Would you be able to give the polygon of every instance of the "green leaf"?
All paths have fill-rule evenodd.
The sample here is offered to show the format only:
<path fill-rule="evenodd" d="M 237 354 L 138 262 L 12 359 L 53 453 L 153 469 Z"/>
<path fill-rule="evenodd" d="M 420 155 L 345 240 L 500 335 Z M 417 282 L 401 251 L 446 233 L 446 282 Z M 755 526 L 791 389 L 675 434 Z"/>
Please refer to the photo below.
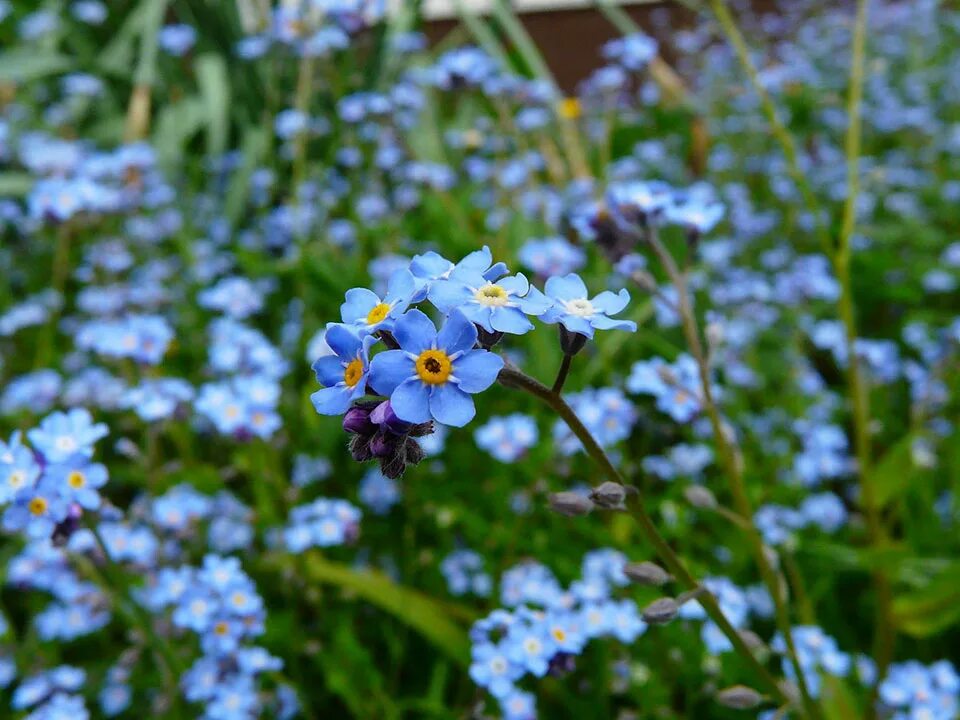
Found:
<path fill-rule="evenodd" d="M 154 143 L 163 162 L 167 164 L 174 164 L 184 151 L 186 143 L 201 129 L 206 117 L 206 111 L 203 103 L 199 98 L 189 97 L 167 106 L 159 114 L 154 135 Z"/>
<path fill-rule="evenodd" d="M 22 83 L 40 79 L 68 71 L 73 65 L 70 59 L 62 55 L 51 53 L 39 53 L 35 48 L 21 48 L 0 54 L 0 82 L 7 83 Z"/>
<path fill-rule="evenodd" d="M 910 486 L 911 480 L 915 478 L 916 474 L 911 451 L 913 438 L 912 434 L 907 434 L 894 443 L 879 460 L 874 466 L 871 472 L 871 477 L 875 490 L 877 503 L 882 506 L 902 496 Z"/>
<path fill-rule="evenodd" d="M 220 156 L 226 149 L 229 125 L 230 87 L 226 64 L 222 57 L 214 53 L 205 53 L 197 58 L 195 66 L 200 95 L 204 105 L 206 114 L 207 153 L 212 156 Z"/>
<path fill-rule="evenodd" d="M 389 697 L 383 690 L 383 679 L 370 653 L 358 640 L 353 630 L 347 624 L 338 624 L 328 648 L 314 657 L 322 668 L 324 681 L 328 689 L 342 699 L 349 709 L 353 717 L 392 717 L 396 715 Z"/>
<path fill-rule="evenodd" d="M 899 630 L 919 638 L 932 636 L 960 621 L 960 565 L 955 565 L 935 578 L 924 589 L 895 597 L 893 604 L 894 621 Z"/>
<path fill-rule="evenodd" d="M 468 665 L 470 644 L 466 631 L 452 620 L 445 606 L 416 590 L 399 585 L 383 573 L 370 569 L 359 570 L 327 560 L 318 553 L 310 553 L 304 556 L 304 566 L 308 578 L 314 581 L 332 584 L 354 593 L 413 628 L 460 665 Z"/>
<path fill-rule="evenodd" d="M 5 173 L 0 173 L 0 197 L 22 197 L 28 194 L 34 183 L 34 178 L 26 173 L 7 172 Z"/>
<path fill-rule="evenodd" d="M 252 126 L 245 131 L 241 147 L 242 164 L 232 176 L 226 192 L 224 204 L 224 215 L 232 226 L 236 226 L 243 213 L 244 206 L 248 197 L 250 186 L 250 178 L 267 150 L 269 139 L 268 131 L 264 128 L 259 126 Z"/>

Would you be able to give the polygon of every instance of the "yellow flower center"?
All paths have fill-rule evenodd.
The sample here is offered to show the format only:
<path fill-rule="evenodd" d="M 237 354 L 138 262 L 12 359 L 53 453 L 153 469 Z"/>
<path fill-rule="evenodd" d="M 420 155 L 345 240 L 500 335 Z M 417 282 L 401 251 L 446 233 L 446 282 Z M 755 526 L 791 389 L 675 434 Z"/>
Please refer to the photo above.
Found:
<path fill-rule="evenodd" d="M 565 98 L 560 102 L 559 111 L 560 116 L 565 119 L 577 119 L 581 113 L 581 105 L 579 99 L 575 97 L 568 97 L 570 98 Z"/>
<path fill-rule="evenodd" d="M 84 487 L 86 483 L 85 475 L 81 472 L 76 470 L 69 473 L 67 481 L 70 486 L 75 489 L 79 489 Z"/>
<path fill-rule="evenodd" d="M 369 325 L 374 325 L 383 321 L 391 310 L 391 305 L 384 303 L 379 303 L 369 312 L 366 319 L 366 323 Z"/>
<path fill-rule="evenodd" d="M 554 628 L 551 633 L 554 639 L 558 642 L 563 642 L 566 638 L 566 632 L 561 628 Z"/>
<path fill-rule="evenodd" d="M 48 503 L 46 499 L 42 497 L 34 497 L 28 504 L 28 510 L 35 516 L 41 516 L 45 514 L 48 508 Z"/>
<path fill-rule="evenodd" d="M 354 358 L 346 367 L 344 373 L 344 382 L 349 387 L 355 387 L 360 380 L 363 374 L 363 361 L 359 358 Z"/>
<path fill-rule="evenodd" d="M 228 633 L 229 627 L 227 623 L 222 620 L 214 625 L 214 632 L 218 635 L 225 635 Z"/>
<path fill-rule="evenodd" d="M 494 307 L 499 307 L 506 306 L 509 301 L 508 293 L 501 287 L 493 283 L 489 283 L 476 291 L 474 295 L 475 299 L 482 305 Z"/>
<path fill-rule="evenodd" d="M 452 363 L 446 352 L 439 350 L 426 350 L 420 354 L 416 361 L 416 372 L 420 379 L 427 384 L 441 384 L 447 381 L 452 372 Z"/>

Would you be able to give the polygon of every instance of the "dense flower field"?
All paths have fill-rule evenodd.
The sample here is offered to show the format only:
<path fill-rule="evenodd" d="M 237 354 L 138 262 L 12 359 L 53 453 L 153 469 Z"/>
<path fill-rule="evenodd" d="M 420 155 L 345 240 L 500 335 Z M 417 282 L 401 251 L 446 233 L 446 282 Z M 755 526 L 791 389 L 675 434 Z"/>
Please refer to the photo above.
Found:
<path fill-rule="evenodd" d="M 960 717 L 960 456 L 956 415 L 960 402 L 960 11 L 934 0 L 779 0 L 763 12 L 718 0 L 659 8 L 642 31 L 618 6 L 598 5 L 616 33 L 575 91 L 561 89 L 518 18 L 504 1 L 484 18 L 461 7 L 457 28 L 429 46 L 415 1 L 388 14 L 377 0 L 0 0 L 0 628 L 0 717 L 39 720 L 99 718 L 620 718 L 736 718 L 951 720 Z"/>

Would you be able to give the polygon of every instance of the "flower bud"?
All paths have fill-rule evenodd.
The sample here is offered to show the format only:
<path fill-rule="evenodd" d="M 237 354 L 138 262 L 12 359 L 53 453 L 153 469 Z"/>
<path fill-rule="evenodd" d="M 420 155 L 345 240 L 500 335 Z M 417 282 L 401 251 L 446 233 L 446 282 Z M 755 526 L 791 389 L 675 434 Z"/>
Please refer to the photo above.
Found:
<path fill-rule="evenodd" d="M 740 710 L 748 710 L 757 707 L 762 701 L 763 697 L 754 689 L 741 685 L 736 685 L 720 691 L 715 697 L 716 701 L 723 706 L 728 708 Z"/>
<path fill-rule="evenodd" d="M 361 406 L 354 406 L 347 410 L 344 416 L 342 425 L 344 430 L 349 433 L 358 434 L 369 434 L 375 431 L 376 428 L 371 420 L 371 412 L 369 408 Z"/>
<path fill-rule="evenodd" d="M 685 488 L 683 492 L 686 499 L 692 506 L 701 509 L 711 510 L 716 508 L 718 504 L 716 499 L 713 493 L 705 487 L 697 485 L 692 485 Z"/>
<path fill-rule="evenodd" d="M 651 562 L 641 562 L 639 563 L 628 563 L 624 565 L 623 570 L 624 574 L 633 582 L 641 585 L 650 586 L 662 586 L 671 580 L 672 576 L 659 566 Z"/>
<path fill-rule="evenodd" d="M 592 489 L 590 493 L 590 499 L 599 507 L 605 509 L 617 509 L 622 507 L 626 494 L 626 489 L 621 484 L 609 481 L 607 481 Z"/>
<path fill-rule="evenodd" d="M 649 604 L 642 612 L 642 619 L 649 624 L 656 625 L 666 624 L 676 618 L 679 611 L 679 605 L 673 598 L 667 597 L 663 597 Z"/>
<path fill-rule="evenodd" d="M 488 331 L 480 325 L 476 325 L 479 345 L 484 349 L 489 350 L 500 342 L 504 334 L 503 332 L 497 331 L 492 332 Z"/>
<path fill-rule="evenodd" d="M 586 335 L 569 331 L 561 324 L 559 328 L 560 343 L 561 349 L 565 355 L 574 356 L 582 350 L 588 339 Z"/>
<path fill-rule="evenodd" d="M 594 503 L 588 498 L 579 493 L 573 492 L 560 492 L 558 493 L 551 493 L 548 498 L 549 508 L 555 512 L 568 517 L 574 517 L 588 514 L 594 508 Z"/>

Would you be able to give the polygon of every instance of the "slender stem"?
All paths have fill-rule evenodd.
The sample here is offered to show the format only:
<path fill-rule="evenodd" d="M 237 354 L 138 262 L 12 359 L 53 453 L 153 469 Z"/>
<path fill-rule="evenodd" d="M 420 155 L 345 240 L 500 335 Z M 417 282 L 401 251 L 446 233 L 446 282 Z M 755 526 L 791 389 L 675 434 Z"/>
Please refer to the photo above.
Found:
<path fill-rule="evenodd" d="M 558 373 L 551 389 L 551 392 L 558 394 L 562 391 L 572 363 L 572 355 L 564 353 Z"/>
<path fill-rule="evenodd" d="M 861 373 L 856 353 L 857 339 L 856 317 L 851 276 L 852 240 L 856 222 L 856 208 L 859 191 L 859 160 L 861 152 L 861 112 L 865 57 L 867 0 L 857 0 L 847 107 L 848 124 L 845 141 L 847 169 L 847 190 L 834 266 L 841 289 L 838 310 L 845 329 L 848 389 L 853 416 L 854 440 L 861 502 L 866 520 L 869 543 L 875 547 L 884 544 L 885 533 L 871 470 L 872 458 L 870 431 L 870 403 L 869 390 Z M 895 627 L 892 616 L 892 592 L 889 578 L 882 568 L 876 567 L 873 574 L 877 595 L 874 653 L 880 675 L 884 673 L 892 658 L 895 641 Z"/>
<path fill-rule="evenodd" d="M 784 640 L 788 656 L 795 673 L 805 713 L 809 718 L 820 718 L 820 708 L 810 694 L 794 643 L 790 618 L 784 591 L 784 583 L 772 564 L 765 550 L 762 538 L 752 522 L 753 512 L 744 480 L 742 460 L 726 430 L 713 394 L 708 359 L 701 340 L 699 327 L 692 307 L 685 273 L 679 270 L 675 261 L 659 239 L 655 226 L 646 227 L 645 240 L 657 256 L 677 290 L 677 304 L 685 339 L 697 365 L 703 405 L 708 417 L 734 501 L 735 510 L 745 522 L 740 526 L 748 540 L 762 579 L 773 600 L 777 625 Z"/>
<path fill-rule="evenodd" d="M 742 34 L 733 17 L 726 6 L 725 0 L 710 0 L 711 7 L 728 41 L 732 44 L 742 66 L 754 90 L 759 96 L 762 110 L 771 128 L 772 133 L 780 145 L 786 159 L 788 172 L 798 187 L 808 209 L 813 215 L 821 245 L 828 258 L 831 254 L 830 238 L 820 218 L 818 202 L 804 173 L 800 168 L 796 144 L 790 132 L 779 117 L 775 104 L 759 79 L 759 73 L 750 56 L 750 51 Z"/>
<path fill-rule="evenodd" d="M 625 480 L 602 448 L 573 410 L 560 396 L 535 379 L 512 367 L 505 367 L 497 380 L 506 387 L 519 389 L 536 397 L 557 412 L 580 441 L 588 455 L 594 460 L 609 480 L 625 486 Z M 736 650 L 752 668 L 769 693 L 780 703 L 790 702 L 788 698 L 770 673 L 756 657 L 737 630 L 728 620 L 713 595 L 708 592 L 701 595 L 699 601 L 709 616 L 714 621 Z M 628 497 L 628 510 L 669 571 L 689 590 L 695 590 L 701 587 L 666 540 L 659 532 L 643 506 L 641 494 L 637 493 Z"/>
<path fill-rule="evenodd" d="M 159 659 L 170 684 L 174 702 L 178 697 L 177 683 L 182 667 L 168 643 L 155 632 L 149 613 L 124 590 L 125 585 L 120 578 L 123 570 L 112 557 L 95 523 L 89 516 L 85 516 L 84 521 L 104 559 L 105 564 L 102 569 L 93 564 L 96 572 L 101 575 L 106 585 L 117 597 L 118 605 L 131 624 L 140 628 L 152 646 Z"/>

